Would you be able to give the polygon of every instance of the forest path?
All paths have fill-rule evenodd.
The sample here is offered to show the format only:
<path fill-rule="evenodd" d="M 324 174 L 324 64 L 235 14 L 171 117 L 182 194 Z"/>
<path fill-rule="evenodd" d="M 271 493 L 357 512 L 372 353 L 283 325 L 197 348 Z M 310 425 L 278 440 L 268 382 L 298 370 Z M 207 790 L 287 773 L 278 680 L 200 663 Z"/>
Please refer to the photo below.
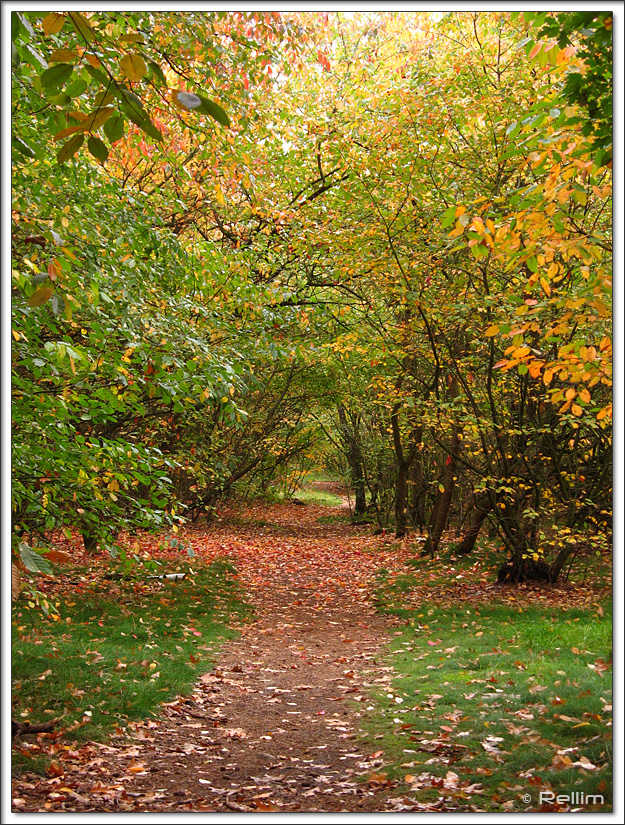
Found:
<path fill-rule="evenodd" d="M 148 758 L 140 758 L 147 771 L 136 776 L 132 791 L 152 797 L 158 809 L 233 811 L 367 812 L 386 811 L 384 781 L 378 781 L 383 755 L 359 739 L 360 710 L 369 703 L 368 691 L 371 685 L 383 686 L 391 678 L 379 655 L 391 631 L 391 621 L 377 614 L 368 600 L 372 576 L 378 566 L 376 546 L 347 523 L 326 523 L 340 513 L 313 505 L 259 508 L 246 523 L 237 523 L 237 541 L 223 548 L 236 565 L 255 612 L 255 621 L 244 627 L 240 636 L 221 647 L 216 667 L 196 684 L 192 697 L 165 705 L 165 717 L 149 731 Z M 137 797 L 132 810 L 154 809 L 152 803 Z"/>
<path fill-rule="evenodd" d="M 286 503 L 248 506 L 225 513 L 215 523 L 186 527 L 184 539 L 192 544 L 199 559 L 230 558 L 255 616 L 217 651 L 215 666 L 197 681 L 190 695 L 163 704 L 156 718 L 128 724 L 125 735 L 106 745 L 91 742 L 80 749 L 89 764 L 71 777 L 71 799 L 63 807 L 67 810 L 89 812 L 344 812 L 365 813 L 402 810 L 383 774 L 383 753 L 360 734 L 362 716 L 372 710 L 370 691 L 390 684 L 391 668 L 385 665 L 382 652 L 393 630 L 394 619 L 378 614 L 371 600 L 378 568 L 401 566 L 400 553 L 387 536 L 371 536 L 369 528 L 350 526 L 348 508 Z M 27 810 L 49 810 L 50 796 L 43 808 L 36 798 L 45 791 L 36 784 L 21 789 L 21 795 L 30 797 Z"/>

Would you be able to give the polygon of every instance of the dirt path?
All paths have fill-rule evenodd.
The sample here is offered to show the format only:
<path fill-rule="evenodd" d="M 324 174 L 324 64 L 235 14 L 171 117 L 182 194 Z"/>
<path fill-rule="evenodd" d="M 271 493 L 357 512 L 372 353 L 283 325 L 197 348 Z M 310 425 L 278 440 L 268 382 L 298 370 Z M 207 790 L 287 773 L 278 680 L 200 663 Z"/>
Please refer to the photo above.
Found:
<path fill-rule="evenodd" d="M 383 772 L 383 754 L 360 734 L 361 715 L 369 703 L 368 689 L 390 682 L 390 673 L 379 654 L 392 631 L 392 621 L 377 614 L 369 601 L 373 576 L 384 553 L 384 540 L 345 523 L 336 523 L 337 510 L 313 506 L 285 505 L 253 509 L 233 527 L 227 520 L 211 529 L 224 539 L 220 550 L 235 561 L 257 619 L 220 650 L 217 666 L 197 683 L 191 696 L 165 704 L 160 718 L 134 725 L 134 740 L 104 746 L 88 742 L 93 757 L 73 783 L 72 803 L 65 810 L 106 812 L 209 811 L 379 812 L 397 810 Z M 38 807 L 34 797 L 23 810 L 50 810 L 49 805 Z M 33 782 L 33 797 L 40 792 Z M 21 796 L 29 793 L 22 784 Z"/>

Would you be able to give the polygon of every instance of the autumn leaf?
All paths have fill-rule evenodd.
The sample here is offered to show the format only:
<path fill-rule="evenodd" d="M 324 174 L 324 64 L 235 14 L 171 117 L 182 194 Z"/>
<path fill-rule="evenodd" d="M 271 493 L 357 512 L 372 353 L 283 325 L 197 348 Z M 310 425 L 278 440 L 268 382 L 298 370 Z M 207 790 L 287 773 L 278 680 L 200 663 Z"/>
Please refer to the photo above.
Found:
<path fill-rule="evenodd" d="M 137 52 L 125 55 L 120 61 L 120 67 L 123 73 L 130 81 L 137 82 L 143 78 L 147 71 L 147 67 L 143 57 Z"/>

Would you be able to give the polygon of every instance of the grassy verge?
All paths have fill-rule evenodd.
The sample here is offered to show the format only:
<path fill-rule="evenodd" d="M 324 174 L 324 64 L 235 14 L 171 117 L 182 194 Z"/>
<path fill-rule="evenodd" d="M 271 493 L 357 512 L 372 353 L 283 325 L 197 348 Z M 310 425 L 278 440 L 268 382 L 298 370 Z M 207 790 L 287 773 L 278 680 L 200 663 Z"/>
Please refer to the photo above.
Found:
<path fill-rule="evenodd" d="M 200 672 L 205 672 L 219 643 L 236 632 L 231 626 L 244 617 L 247 610 L 229 564 L 222 561 L 205 566 L 187 564 L 184 580 L 122 578 L 112 579 L 90 577 L 86 571 L 73 570 L 65 587 L 57 589 L 58 619 L 46 618 L 23 599 L 17 602 L 13 612 L 12 645 L 13 719 L 35 723 L 59 720 L 55 729 L 68 741 L 103 740 L 112 734 L 122 733 L 127 722 L 157 713 L 159 703 L 189 691 Z M 17 747 L 14 752 L 14 771 L 35 766 L 28 755 L 34 751 Z"/>
<path fill-rule="evenodd" d="M 388 662 L 396 673 L 375 695 L 375 709 L 366 719 L 367 729 L 385 753 L 387 777 L 398 782 L 398 793 L 423 804 L 444 800 L 446 810 L 525 811 L 549 810 L 610 811 L 612 798 L 612 725 L 611 613 L 607 604 L 598 609 L 567 609 L 561 606 L 522 606 L 520 599 L 517 605 L 493 603 L 480 605 L 459 603 L 453 609 L 425 603 L 415 610 L 392 609 L 407 622 L 394 638 Z"/>

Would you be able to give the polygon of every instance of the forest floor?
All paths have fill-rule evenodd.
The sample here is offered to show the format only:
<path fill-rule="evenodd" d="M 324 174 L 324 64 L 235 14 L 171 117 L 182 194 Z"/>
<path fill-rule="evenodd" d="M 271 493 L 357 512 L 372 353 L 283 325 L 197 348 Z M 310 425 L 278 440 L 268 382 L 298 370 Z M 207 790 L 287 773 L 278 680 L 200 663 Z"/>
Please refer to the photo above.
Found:
<path fill-rule="evenodd" d="M 62 775 L 45 778 L 29 772 L 13 778 L 14 812 L 344 812 L 361 813 L 442 810 L 440 805 L 421 804 L 398 791 L 397 783 L 386 778 L 384 752 L 362 725 L 374 691 L 390 685 L 393 673 L 384 649 L 405 620 L 377 611 L 374 596 L 378 570 L 399 575 L 415 552 L 415 546 L 349 523 L 347 510 L 310 504 L 251 505 L 238 513 L 224 513 L 215 525 L 189 526 L 184 535 L 200 558 L 223 556 L 231 559 L 254 611 L 253 620 L 241 626 L 238 636 L 222 644 L 214 667 L 199 679 L 190 694 L 164 703 L 158 716 L 128 725 L 129 736 L 103 744 L 89 741 L 80 748 L 64 748 Z M 456 599 L 461 591 L 468 603 L 493 598 L 492 575 L 464 583 L 450 579 L 445 587 L 422 584 L 411 599 Z M 553 600 L 555 591 L 527 590 L 527 600 Z M 588 599 L 579 589 L 561 590 L 567 601 Z M 508 588 L 497 587 L 497 598 L 505 598 Z"/>

